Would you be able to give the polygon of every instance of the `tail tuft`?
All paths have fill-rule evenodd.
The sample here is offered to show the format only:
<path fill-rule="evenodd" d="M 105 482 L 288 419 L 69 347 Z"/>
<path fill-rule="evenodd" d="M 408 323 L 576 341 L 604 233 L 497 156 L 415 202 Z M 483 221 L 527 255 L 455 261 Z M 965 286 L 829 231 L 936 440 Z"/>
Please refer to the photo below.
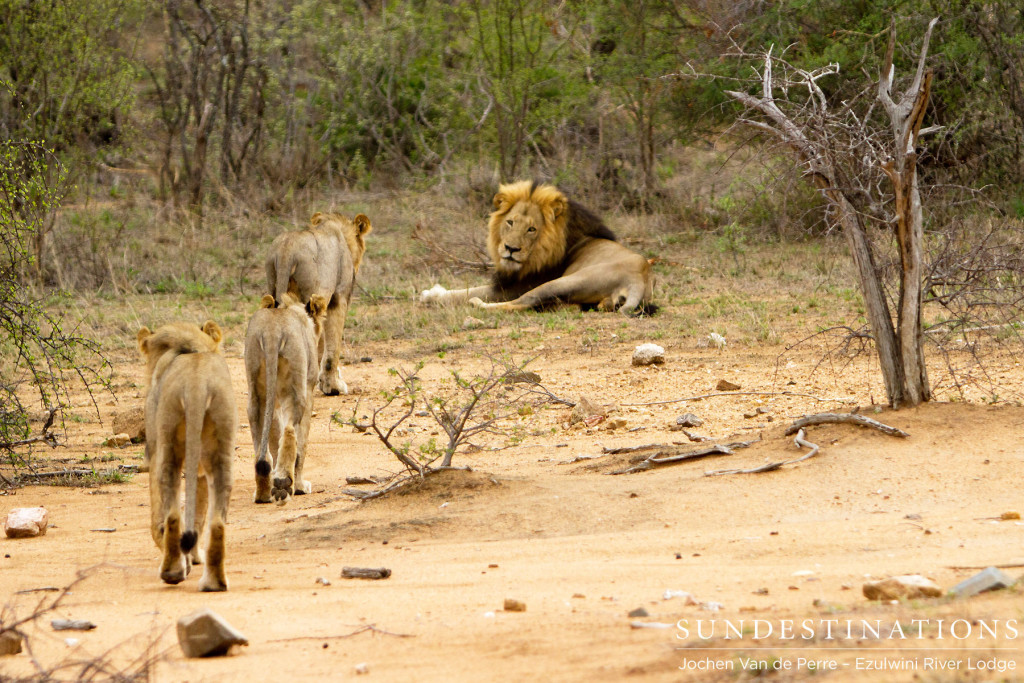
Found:
<path fill-rule="evenodd" d="M 181 537 L 180 544 L 182 552 L 187 553 L 191 551 L 195 546 L 197 542 L 197 534 L 194 530 L 190 530 L 183 533 Z"/>
<path fill-rule="evenodd" d="M 258 460 L 255 465 L 255 468 L 257 476 L 265 477 L 269 476 L 271 472 L 271 468 L 269 460 L 263 459 L 265 460 Z"/>

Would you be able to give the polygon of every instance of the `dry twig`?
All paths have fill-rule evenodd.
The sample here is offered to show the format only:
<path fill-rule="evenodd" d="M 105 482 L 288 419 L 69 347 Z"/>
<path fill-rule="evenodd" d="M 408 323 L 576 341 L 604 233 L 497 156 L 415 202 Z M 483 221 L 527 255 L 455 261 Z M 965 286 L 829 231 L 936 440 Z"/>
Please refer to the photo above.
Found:
<path fill-rule="evenodd" d="M 874 428 L 888 435 L 904 438 L 909 437 L 909 434 L 900 429 L 889 426 L 862 415 L 847 413 L 821 413 L 799 418 L 786 430 L 785 434 L 790 435 L 808 426 L 823 424 L 849 423 Z"/>

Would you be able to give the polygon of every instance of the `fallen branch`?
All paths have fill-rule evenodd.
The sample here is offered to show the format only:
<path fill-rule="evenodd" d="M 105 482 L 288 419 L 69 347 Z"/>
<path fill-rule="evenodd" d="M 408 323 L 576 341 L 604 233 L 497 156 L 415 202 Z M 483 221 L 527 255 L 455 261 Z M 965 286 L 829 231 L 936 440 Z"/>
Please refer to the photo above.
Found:
<path fill-rule="evenodd" d="M 805 433 L 801 428 L 794 440 L 797 447 L 806 447 L 812 449 L 808 453 L 798 458 L 784 461 L 778 461 L 764 464 L 758 467 L 747 469 L 718 470 L 705 472 L 705 476 L 716 476 L 736 474 L 747 474 L 768 472 L 776 470 L 784 466 L 800 462 L 808 459 L 816 455 L 819 451 L 819 446 L 804 439 Z"/>
<path fill-rule="evenodd" d="M 54 407 L 49 410 L 48 415 L 39 435 L 19 440 L 8 442 L 0 442 L 0 449 L 9 450 L 22 446 L 41 442 L 45 442 L 52 448 L 56 448 L 59 444 L 56 434 L 50 433 L 58 408 Z"/>
<path fill-rule="evenodd" d="M 780 392 L 718 392 L 707 394 L 682 398 L 659 401 L 640 403 L 623 403 L 622 406 L 634 407 L 639 406 L 662 405 L 682 402 L 695 401 L 724 396 L 786 396 L 810 398 L 816 401 L 823 402 L 827 401 L 845 403 L 855 403 L 854 397 L 834 398 L 822 398 L 810 394 L 786 391 Z"/>
<path fill-rule="evenodd" d="M 813 415 L 806 416 L 797 420 L 786 430 L 785 434 L 790 435 L 808 426 L 823 424 L 848 423 L 874 428 L 888 435 L 904 438 L 909 437 L 909 434 L 899 429 L 884 424 L 863 415 L 847 413 L 821 413 Z"/>
<path fill-rule="evenodd" d="M 408 638 L 415 637 L 413 634 L 396 633 L 377 628 L 372 624 L 368 624 L 360 627 L 354 631 L 346 634 L 317 636 L 302 636 L 287 638 L 270 640 L 265 642 L 271 643 L 282 642 L 288 642 L 304 640 L 316 640 L 345 639 L 367 632 L 371 632 L 403 638 Z"/>
<path fill-rule="evenodd" d="M 651 469 L 661 466 L 669 465 L 714 455 L 732 455 L 736 449 L 747 447 L 761 440 L 760 437 L 754 440 L 741 442 L 734 442 L 726 444 L 716 444 L 693 451 L 679 452 L 679 450 L 665 449 L 661 448 L 639 463 L 631 467 L 606 473 L 612 475 L 628 474 Z"/>

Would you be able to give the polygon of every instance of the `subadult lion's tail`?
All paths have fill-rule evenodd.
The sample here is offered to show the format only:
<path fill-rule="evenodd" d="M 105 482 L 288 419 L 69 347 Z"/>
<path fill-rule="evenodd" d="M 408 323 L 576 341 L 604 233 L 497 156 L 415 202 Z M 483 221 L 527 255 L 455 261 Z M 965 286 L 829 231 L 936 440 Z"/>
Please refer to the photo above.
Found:
<path fill-rule="evenodd" d="M 195 392 L 186 392 L 184 409 L 185 415 L 185 518 L 184 531 L 181 537 L 180 546 L 183 553 L 189 553 L 195 546 L 198 540 L 196 520 L 198 476 L 198 470 L 202 452 L 202 430 L 206 412 L 211 402 L 211 397 L 209 391 Z M 191 400 L 198 394 L 202 396 L 202 400 Z"/>
<path fill-rule="evenodd" d="M 278 369 L 278 359 L 279 349 L 265 343 L 263 350 L 265 371 L 265 402 L 261 436 L 257 451 L 257 458 L 255 466 L 257 477 L 269 478 L 272 469 L 269 457 L 269 442 L 271 425 L 274 415 L 274 411 L 277 395 Z"/>

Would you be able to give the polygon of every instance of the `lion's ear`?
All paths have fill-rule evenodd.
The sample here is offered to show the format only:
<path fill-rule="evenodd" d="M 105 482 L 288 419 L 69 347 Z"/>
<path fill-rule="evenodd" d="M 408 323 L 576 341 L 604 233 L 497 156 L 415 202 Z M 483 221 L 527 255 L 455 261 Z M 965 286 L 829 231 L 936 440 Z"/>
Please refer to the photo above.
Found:
<path fill-rule="evenodd" d="M 260 309 L 271 309 L 276 306 L 276 302 L 274 296 L 269 294 L 265 294 L 262 298 L 260 304 Z"/>
<path fill-rule="evenodd" d="M 564 196 L 558 196 L 551 201 L 549 205 L 553 214 L 553 217 L 557 219 L 565 213 L 568 207 L 568 202 Z"/>
<path fill-rule="evenodd" d="M 137 332 L 137 344 L 140 352 L 144 355 L 148 355 L 148 342 L 152 334 L 148 327 L 144 326 Z"/>
<path fill-rule="evenodd" d="M 372 231 L 372 226 L 369 219 L 366 215 L 360 213 L 355 217 L 353 221 L 360 235 L 364 236 Z"/>
<path fill-rule="evenodd" d="M 327 305 L 327 301 L 322 295 L 313 295 L 306 306 L 307 313 L 315 320 L 326 315 Z"/>
<path fill-rule="evenodd" d="M 509 203 L 508 197 L 504 192 L 499 192 L 494 195 L 492 202 L 495 210 L 499 210 Z"/>
<path fill-rule="evenodd" d="M 310 226 L 316 226 L 322 223 L 325 219 L 325 215 L 321 212 L 317 212 L 312 215 L 310 222 Z"/>
<path fill-rule="evenodd" d="M 213 320 L 209 320 L 202 326 L 202 331 L 206 334 L 218 345 L 222 339 L 222 332 L 220 327 Z"/>

